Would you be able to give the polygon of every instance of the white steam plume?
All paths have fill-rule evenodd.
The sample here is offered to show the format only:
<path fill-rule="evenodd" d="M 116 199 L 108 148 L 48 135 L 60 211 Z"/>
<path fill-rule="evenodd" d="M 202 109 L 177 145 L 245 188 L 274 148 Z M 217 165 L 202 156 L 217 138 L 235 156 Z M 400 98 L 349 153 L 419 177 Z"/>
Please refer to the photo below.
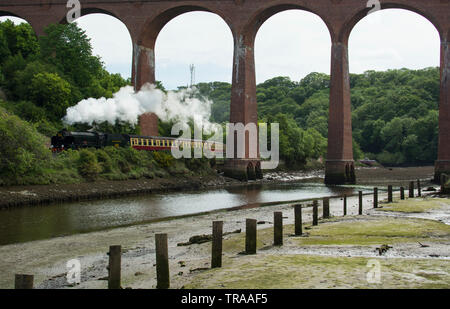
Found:
<path fill-rule="evenodd" d="M 137 126 L 139 116 L 146 113 L 155 113 L 161 120 L 166 121 L 172 120 L 187 123 L 190 119 L 201 120 L 205 130 L 209 131 L 216 126 L 209 121 L 211 114 L 211 109 L 212 101 L 205 99 L 201 100 L 193 96 L 197 93 L 197 88 L 190 88 L 176 92 L 170 91 L 167 94 L 155 87 L 155 85 L 145 84 L 140 91 L 135 92 L 132 86 L 127 86 L 122 88 L 109 99 L 104 98 L 96 99 L 91 98 L 83 100 L 76 105 L 67 109 L 67 114 L 63 120 L 66 124 L 83 123 L 91 124 L 96 123 L 107 122 L 114 125 L 117 121 L 122 122 L 127 122 Z"/>

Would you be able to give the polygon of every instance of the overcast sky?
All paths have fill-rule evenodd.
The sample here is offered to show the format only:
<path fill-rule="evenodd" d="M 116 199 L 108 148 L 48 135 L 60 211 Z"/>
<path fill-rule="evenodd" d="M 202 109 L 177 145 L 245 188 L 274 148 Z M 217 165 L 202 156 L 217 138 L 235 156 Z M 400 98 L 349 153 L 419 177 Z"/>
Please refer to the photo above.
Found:
<path fill-rule="evenodd" d="M 166 25 L 158 38 L 156 46 L 156 77 L 169 89 L 188 84 L 190 80 L 189 64 L 194 64 L 196 68 L 196 82 L 231 81 L 233 50 L 233 40 L 229 28 L 221 18 L 211 13 L 199 12 L 192 12 L 178 16 Z M 440 42 L 438 33 L 431 23 L 419 15 L 405 10 L 390 9 L 371 14 L 358 23 L 351 34 L 349 45 L 350 69 L 351 73 L 361 73 L 367 70 L 384 70 L 398 68 L 418 69 L 433 66 L 440 66 Z M 330 73 L 330 36 L 324 23 L 314 14 L 297 10 L 292 10 L 277 14 L 264 23 L 257 35 L 255 50 L 257 79 L 258 83 L 277 76 L 287 76 L 297 82 L 311 72 L 319 72 Z M 130 77 L 132 53 L 131 39 L 125 26 L 119 21 L 107 15 L 93 14 L 82 17 L 77 21 L 80 27 L 85 30 L 91 39 L 95 54 L 101 55 L 109 72 L 119 73 L 126 78 Z"/>

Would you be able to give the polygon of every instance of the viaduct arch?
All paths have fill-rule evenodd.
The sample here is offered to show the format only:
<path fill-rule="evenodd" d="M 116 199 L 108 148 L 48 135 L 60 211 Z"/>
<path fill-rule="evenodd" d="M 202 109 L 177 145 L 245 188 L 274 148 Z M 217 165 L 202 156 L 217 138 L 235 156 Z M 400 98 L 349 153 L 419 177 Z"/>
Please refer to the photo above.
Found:
<path fill-rule="evenodd" d="M 329 29 L 332 42 L 331 53 L 331 71 L 328 155 L 326 163 L 326 184 L 355 183 L 352 140 L 348 48 L 348 40 L 352 29 L 372 8 L 367 8 L 367 0 L 176 0 L 80 0 L 83 15 L 94 12 L 108 13 L 122 21 L 129 30 L 133 44 L 133 59 L 132 78 L 135 88 L 139 89 L 145 82 L 155 82 L 154 46 L 158 35 L 165 24 L 178 15 L 192 11 L 207 11 L 219 15 L 229 26 L 234 38 L 234 49 L 231 112 L 230 123 L 257 123 L 256 90 L 254 51 L 254 44 L 257 31 L 264 21 L 279 12 L 290 9 L 299 9 L 309 11 L 321 17 Z M 438 180 L 441 173 L 450 173 L 450 0 L 380 0 L 381 9 L 398 8 L 413 11 L 425 17 L 436 27 L 441 39 L 441 80 L 439 112 L 439 143 L 438 156 L 435 167 L 435 176 Z M 43 35 L 46 25 L 62 22 L 68 11 L 66 0 L 0 0 L 0 15 L 18 16 L 28 21 L 38 35 Z M 259 158 L 250 158 L 247 144 L 246 159 L 229 159 L 226 164 L 227 173 L 236 177 L 247 178 L 247 168 L 257 166 Z M 157 135 L 157 118 L 147 115 L 140 120 L 144 134 Z"/>

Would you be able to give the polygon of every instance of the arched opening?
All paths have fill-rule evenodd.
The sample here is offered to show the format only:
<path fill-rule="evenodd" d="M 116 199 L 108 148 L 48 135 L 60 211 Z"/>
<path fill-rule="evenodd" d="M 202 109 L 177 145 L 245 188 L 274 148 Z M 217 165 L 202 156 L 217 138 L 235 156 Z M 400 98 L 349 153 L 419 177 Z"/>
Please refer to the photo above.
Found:
<path fill-rule="evenodd" d="M 290 77 L 294 81 L 298 81 L 310 73 L 317 72 L 329 74 L 330 68 L 330 53 L 331 41 L 329 32 L 327 26 L 321 18 L 313 13 L 296 9 L 293 9 L 277 13 L 269 18 L 262 24 L 257 33 L 255 43 L 255 55 L 257 83 L 261 83 L 273 77 L 284 76 Z"/>
<path fill-rule="evenodd" d="M 263 179 L 263 175 L 261 167 L 261 162 L 257 162 L 255 166 L 255 175 L 257 179 Z"/>
<path fill-rule="evenodd" d="M 12 21 L 15 24 L 28 23 L 26 20 L 16 15 L 12 14 L 8 12 L 0 11 L 0 22 L 6 22 L 4 21 L 8 20 Z"/>
<path fill-rule="evenodd" d="M 430 20 L 410 10 L 392 8 L 375 12 L 361 19 L 351 30 L 349 41 L 349 56 L 353 135 L 355 152 L 355 159 L 363 159 L 362 156 L 375 160 L 385 165 L 421 165 L 434 163 L 437 157 L 440 84 L 440 41 L 439 32 Z M 359 158 L 356 153 L 361 153 Z"/>
<path fill-rule="evenodd" d="M 273 8 L 263 14 L 263 22 L 257 32 L 255 42 L 255 65 L 256 69 L 258 116 L 259 120 L 268 123 L 280 123 L 280 138 L 287 138 L 289 142 L 280 147 L 280 157 L 288 167 L 301 168 L 310 161 L 315 161 L 325 156 L 328 131 L 328 117 L 330 86 L 330 62 L 331 38 L 329 29 L 326 22 L 319 16 L 311 12 L 290 6 Z"/>
<path fill-rule="evenodd" d="M 381 70 L 406 68 L 413 69 L 421 69 L 433 66 L 439 66 L 440 58 L 440 40 L 438 32 L 431 22 L 424 17 L 411 11 L 403 9 L 388 9 L 373 13 L 365 17 L 357 23 L 351 32 L 349 42 L 349 51 L 350 73 L 362 73 L 368 70 Z"/>
<path fill-rule="evenodd" d="M 249 163 L 247 167 L 247 174 L 248 180 L 256 180 L 256 176 L 255 169 L 252 163 Z"/>
<path fill-rule="evenodd" d="M 173 90 L 179 87 L 191 86 L 191 84 L 199 84 L 206 89 L 200 89 L 209 92 L 213 82 L 222 82 L 227 83 L 231 82 L 233 52 L 233 38 L 230 28 L 224 20 L 216 14 L 208 12 L 197 12 L 184 13 L 173 18 L 169 21 L 165 18 L 161 18 L 162 21 L 167 21 L 161 29 L 157 37 L 155 49 L 156 79 L 162 82 L 164 88 Z M 194 65 L 194 70 L 191 77 L 190 65 Z"/>
<path fill-rule="evenodd" d="M 86 34 L 90 39 L 93 50 L 93 54 L 100 56 L 108 72 L 114 74 L 120 74 L 123 78 L 127 79 L 131 78 L 132 58 L 133 51 L 132 42 L 130 33 L 125 24 L 112 14 L 101 10 L 91 9 L 82 10 L 82 16 L 75 21 L 79 27 L 86 32 Z"/>

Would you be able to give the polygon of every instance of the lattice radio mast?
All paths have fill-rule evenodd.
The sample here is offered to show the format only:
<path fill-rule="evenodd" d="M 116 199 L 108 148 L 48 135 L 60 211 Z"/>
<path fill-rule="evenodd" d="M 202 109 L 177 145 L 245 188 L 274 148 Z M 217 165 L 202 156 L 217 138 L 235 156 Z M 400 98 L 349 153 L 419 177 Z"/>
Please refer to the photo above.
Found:
<path fill-rule="evenodd" d="M 190 66 L 191 80 L 190 85 L 191 89 L 195 84 L 195 66 L 196 65 L 192 64 Z"/>

